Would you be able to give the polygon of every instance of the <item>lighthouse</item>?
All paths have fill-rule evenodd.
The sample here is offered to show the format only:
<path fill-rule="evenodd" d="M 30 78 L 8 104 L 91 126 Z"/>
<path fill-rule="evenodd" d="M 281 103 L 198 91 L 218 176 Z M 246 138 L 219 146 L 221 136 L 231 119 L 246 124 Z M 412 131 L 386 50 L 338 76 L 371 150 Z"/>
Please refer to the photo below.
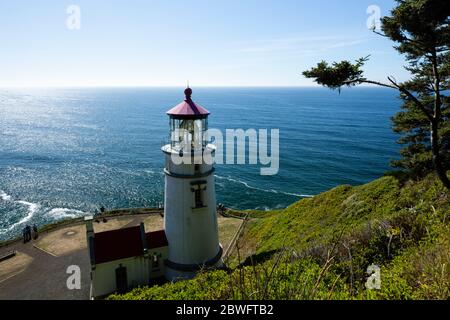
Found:
<path fill-rule="evenodd" d="M 214 167 L 211 160 L 215 151 L 215 146 L 209 143 L 206 134 L 208 127 L 208 117 L 210 112 L 196 103 L 192 99 L 192 90 L 188 87 L 185 91 L 185 100 L 168 111 L 170 130 L 170 142 L 162 147 L 165 158 L 165 166 L 164 170 L 165 178 L 164 221 L 165 232 L 169 246 L 167 259 L 165 265 L 165 275 L 168 280 L 174 280 L 192 278 L 200 269 L 218 267 L 222 265 L 222 248 L 219 242 L 215 192 Z"/>

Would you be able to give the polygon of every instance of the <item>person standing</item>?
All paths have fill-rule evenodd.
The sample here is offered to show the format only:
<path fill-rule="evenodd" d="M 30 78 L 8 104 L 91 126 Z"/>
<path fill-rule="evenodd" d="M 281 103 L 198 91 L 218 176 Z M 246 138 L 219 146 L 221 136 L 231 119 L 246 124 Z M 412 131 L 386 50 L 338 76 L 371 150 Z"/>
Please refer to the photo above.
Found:
<path fill-rule="evenodd" d="M 28 224 L 26 227 L 26 238 L 27 242 L 30 241 L 31 241 L 31 228 Z"/>
<path fill-rule="evenodd" d="M 26 227 L 25 226 L 22 230 L 23 243 L 26 243 L 27 241 L 26 231 Z"/>
<path fill-rule="evenodd" d="M 37 239 L 39 235 L 38 234 L 38 229 L 35 223 L 33 226 L 33 239 L 37 240 L 35 239 Z"/>

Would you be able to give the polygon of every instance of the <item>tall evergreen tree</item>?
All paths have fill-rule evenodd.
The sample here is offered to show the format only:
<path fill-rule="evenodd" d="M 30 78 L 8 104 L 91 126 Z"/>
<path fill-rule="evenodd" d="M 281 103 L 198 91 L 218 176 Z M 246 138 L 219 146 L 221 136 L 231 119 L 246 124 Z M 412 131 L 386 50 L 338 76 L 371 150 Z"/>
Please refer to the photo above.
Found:
<path fill-rule="evenodd" d="M 407 62 L 406 68 L 412 75 L 411 79 L 400 84 L 390 75 L 386 83 L 370 80 L 364 77 L 362 68 L 368 57 L 359 59 L 354 63 L 347 61 L 335 62 L 330 65 L 324 60 L 310 70 L 303 72 L 304 76 L 315 79 L 316 82 L 332 89 L 340 89 L 344 86 L 353 86 L 365 83 L 394 89 L 399 91 L 404 103 L 401 111 L 392 118 L 394 131 L 402 135 L 398 142 L 404 146 L 401 151 L 401 159 L 393 162 L 393 166 L 405 169 L 416 175 L 422 175 L 434 169 L 445 186 L 450 190 L 450 181 L 446 173 L 450 168 L 450 99 L 446 94 L 450 88 L 450 27 L 449 23 L 450 9 L 450 0 L 397 0 L 397 6 L 391 11 L 391 15 L 382 19 L 382 32 L 375 32 L 390 39 L 395 42 L 394 48 L 399 52 L 404 55 Z"/>

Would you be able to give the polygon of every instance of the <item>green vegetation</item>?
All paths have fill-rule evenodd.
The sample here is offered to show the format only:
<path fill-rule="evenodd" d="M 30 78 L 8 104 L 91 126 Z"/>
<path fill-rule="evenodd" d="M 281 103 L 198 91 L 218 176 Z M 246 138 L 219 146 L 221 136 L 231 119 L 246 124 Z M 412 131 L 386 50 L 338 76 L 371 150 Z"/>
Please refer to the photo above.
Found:
<path fill-rule="evenodd" d="M 108 299 L 450 299 L 450 196 L 448 191 L 433 173 L 417 181 L 402 181 L 393 176 L 386 176 L 365 185 L 355 187 L 341 186 L 310 199 L 304 199 L 281 211 L 269 212 L 259 215 L 255 212 L 247 223 L 230 260 L 230 270 L 206 271 L 199 274 L 195 279 L 151 287 L 137 288 L 124 295 L 112 295 Z M 368 290 L 365 286 L 368 276 L 366 269 L 373 263 L 381 268 L 381 290 Z"/>

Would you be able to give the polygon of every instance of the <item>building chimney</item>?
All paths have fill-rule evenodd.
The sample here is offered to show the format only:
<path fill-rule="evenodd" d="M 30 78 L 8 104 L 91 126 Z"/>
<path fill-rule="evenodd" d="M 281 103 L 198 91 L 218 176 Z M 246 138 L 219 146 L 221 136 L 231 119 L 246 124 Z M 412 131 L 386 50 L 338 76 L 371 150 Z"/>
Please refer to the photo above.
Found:
<path fill-rule="evenodd" d="M 140 225 L 141 239 L 143 247 L 144 255 L 148 253 L 148 246 L 146 234 L 145 230 L 145 226 L 144 222 L 141 222 Z"/>
<path fill-rule="evenodd" d="M 93 216 L 86 216 L 84 219 L 86 226 L 86 236 L 87 244 L 89 251 L 91 265 L 91 269 L 94 270 L 95 268 L 95 257 L 94 240 L 95 234 L 93 226 Z"/>
<path fill-rule="evenodd" d="M 86 216 L 84 219 L 86 226 L 86 231 L 88 235 L 92 233 L 92 234 L 94 233 L 93 222 L 93 216 Z"/>

